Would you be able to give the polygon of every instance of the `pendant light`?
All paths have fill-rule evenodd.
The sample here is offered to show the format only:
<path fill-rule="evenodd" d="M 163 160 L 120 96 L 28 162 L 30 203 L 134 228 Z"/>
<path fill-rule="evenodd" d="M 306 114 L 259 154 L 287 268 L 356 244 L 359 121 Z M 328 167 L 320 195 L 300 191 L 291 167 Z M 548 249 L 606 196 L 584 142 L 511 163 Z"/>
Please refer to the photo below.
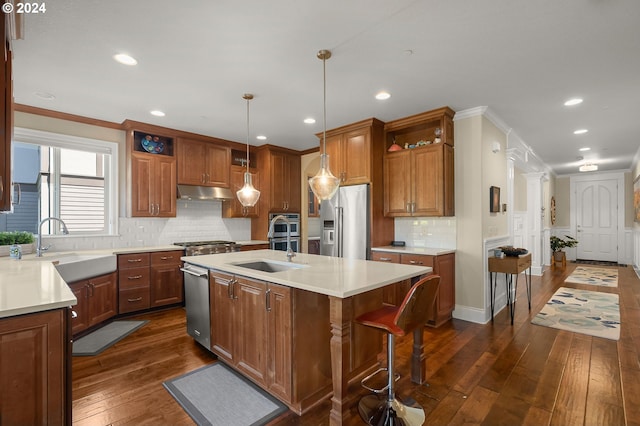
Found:
<path fill-rule="evenodd" d="M 331 56 L 330 50 L 320 50 L 316 56 L 323 61 L 323 135 L 322 139 L 323 149 L 320 159 L 321 160 L 320 169 L 316 175 L 309 179 L 309 184 L 316 197 L 320 200 L 327 200 L 333 197 L 339 187 L 340 180 L 332 174 L 329 168 L 329 157 L 326 152 L 326 70 L 325 63 Z"/>
<path fill-rule="evenodd" d="M 252 94 L 244 94 L 243 97 L 247 102 L 247 144 L 246 171 L 244 174 L 244 186 L 236 192 L 237 197 L 243 207 L 251 207 L 255 205 L 260 197 L 260 191 L 259 191 L 253 187 L 251 174 L 249 172 L 249 103 L 253 96 Z"/>

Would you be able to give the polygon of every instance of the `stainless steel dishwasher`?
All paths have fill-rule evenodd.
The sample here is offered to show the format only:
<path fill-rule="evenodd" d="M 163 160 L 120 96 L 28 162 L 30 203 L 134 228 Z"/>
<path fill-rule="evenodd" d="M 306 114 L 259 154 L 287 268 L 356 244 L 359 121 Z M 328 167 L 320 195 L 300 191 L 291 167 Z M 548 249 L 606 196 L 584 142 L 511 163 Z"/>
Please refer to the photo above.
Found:
<path fill-rule="evenodd" d="M 185 300 L 185 304 L 187 320 L 187 332 L 199 343 L 207 349 L 211 351 L 210 332 L 210 307 L 209 284 L 209 273 L 207 269 L 185 263 L 184 267 L 180 269 L 184 272 Z"/>

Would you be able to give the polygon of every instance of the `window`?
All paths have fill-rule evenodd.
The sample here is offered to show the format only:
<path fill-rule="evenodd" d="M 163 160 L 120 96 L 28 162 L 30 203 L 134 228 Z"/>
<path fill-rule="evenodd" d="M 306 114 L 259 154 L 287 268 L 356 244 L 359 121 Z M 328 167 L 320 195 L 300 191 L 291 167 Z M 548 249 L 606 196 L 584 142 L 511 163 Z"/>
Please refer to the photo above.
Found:
<path fill-rule="evenodd" d="M 117 230 L 117 143 L 26 129 L 16 128 L 12 146 L 13 154 L 13 178 L 15 195 L 13 212 L 6 215 L 5 220 L 0 223 L 0 229 L 27 231 L 37 233 L 40 220 L 47 217 L 60 217 L 66 224 L 70 233 L 76 235 L 115 234 Z M 56 234 L 60 232 L 59 225 L 55 222 L 48 222 L 43 225 L 42 234 Z"/>

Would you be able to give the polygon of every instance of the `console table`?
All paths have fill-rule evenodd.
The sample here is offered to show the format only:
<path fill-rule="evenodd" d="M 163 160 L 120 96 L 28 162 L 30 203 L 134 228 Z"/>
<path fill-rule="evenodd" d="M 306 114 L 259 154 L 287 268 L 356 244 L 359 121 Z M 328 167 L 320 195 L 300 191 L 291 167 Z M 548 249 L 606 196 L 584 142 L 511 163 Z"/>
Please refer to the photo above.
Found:
<path fill-rule="evenodd" d="M 517 291 L 517 285 L 519 274 L 524 271 L 528 270 L 528 275 L 525 271 L 525 277 L 529 311 L 531 307 L 531 252 L 527 254 L 515 257 L 505 257 L 501 258 L 493 257 L 489 257 L 488 262 L 488 267 L 490 276 L 491 318 L 493 322 L 494 312 L 495 297 L 497 281 L 497 273 L 505 273 L 507 300 L 507 304 L 510 310 L 511 324 L 513 324 L 515 307 L 515 294 Z M 513 275 L 516 275 L 515 284 L 514 289 Z M 496 274 L 496 277 L 494 281 L 494 274 Z M 512 287 L 514 290 L 512 293 Z"/>

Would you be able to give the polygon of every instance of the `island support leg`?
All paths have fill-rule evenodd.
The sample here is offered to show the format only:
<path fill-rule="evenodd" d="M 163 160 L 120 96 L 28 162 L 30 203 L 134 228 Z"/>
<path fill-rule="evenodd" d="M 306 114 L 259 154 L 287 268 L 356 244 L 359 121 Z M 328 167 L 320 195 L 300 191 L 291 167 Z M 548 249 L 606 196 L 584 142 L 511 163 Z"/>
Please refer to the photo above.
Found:
<path fill-rule="evenodd" d="M 346 403 L 348 387 L 349 358 L 351 342 L 350 322 L 352 317 L 352 305 L 348 299 L 343 299 L 331 296 L 329 296 L 330 304 L 330 319 L 332 336 L 330 341 L 333 390 L 333 395 L 331 399 L 331 408 L 329 422 L 331 426 L 335 426 L 342 425 L 345 419 L 345 414 L 348 408 Z"/>
<path fill-rule="evenodd" d="M 426 361 L 425 346 L 423 336 L 423 327 L 417 327 L 413 332 L 413 349 L 411 363 L 411 382 L 418 384 L 422 384 L 426 382 Z"/>

